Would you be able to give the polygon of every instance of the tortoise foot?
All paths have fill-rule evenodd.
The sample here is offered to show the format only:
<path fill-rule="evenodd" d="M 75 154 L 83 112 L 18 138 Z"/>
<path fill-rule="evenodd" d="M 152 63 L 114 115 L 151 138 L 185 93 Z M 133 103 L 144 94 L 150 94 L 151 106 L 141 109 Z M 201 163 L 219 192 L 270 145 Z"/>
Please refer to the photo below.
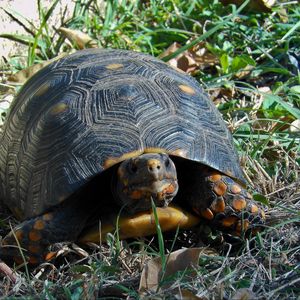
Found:
<path fill-rule="evenodd" d="M 265 216 L 264 211 L 260 208 L 259 204 L 254 201 L 251 194 L 239 184 L 229 177 L 216 172 L 214 172 L 209 176 L 207 178 L 214 196 L 214 199 L 208 208 L 200 209 L 196 207 L 192 208 L 198 215 L 211 222 L 212 225 L 218 229 L 239 236 L 248 231 L 248 232 L 255 233 L 260 230 L 265 222 Z"/>

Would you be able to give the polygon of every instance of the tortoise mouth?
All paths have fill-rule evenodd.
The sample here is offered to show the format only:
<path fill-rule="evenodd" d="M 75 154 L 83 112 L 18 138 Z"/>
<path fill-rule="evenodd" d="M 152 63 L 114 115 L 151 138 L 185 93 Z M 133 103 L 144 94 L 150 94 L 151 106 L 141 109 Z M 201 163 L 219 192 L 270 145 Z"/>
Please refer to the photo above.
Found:
<path fill-rule="evenodd" d="M 135 212 L 148 210 L 152 208 L 151 199 L 157 207 L 166 207 L 170 203 L 177 193 L 178 189 L 178 185 L 177 180 L 164 179 L 162 180 L 157 180 L 147 183 L 143 182 L 143 185 L 135 184 L 129 187 L 124 188 L 123 191 L 124 195 L 126 195 L 127 199 L 126 204 L 127 202 L 126 209 L 130 212 Z"/>
<path fill-rule="evenodd" d="M 177 180 L 171 179 L 163 179 L 161 180 L 157 180 L 145 182 L 146 181 L 140 182 L 142 183 L 133 184 L 129 187 L 127 187 L 128 190 L 132 192 L 134 191 L 138 191 L 142 192 L 146 194 L 149 193 L 154 194 L 159 193 L 165 191 L 165 192 L 174 193 L 175 186 L 178 185 Z M 171 188 L 174 187 L 174 189 Z"/>

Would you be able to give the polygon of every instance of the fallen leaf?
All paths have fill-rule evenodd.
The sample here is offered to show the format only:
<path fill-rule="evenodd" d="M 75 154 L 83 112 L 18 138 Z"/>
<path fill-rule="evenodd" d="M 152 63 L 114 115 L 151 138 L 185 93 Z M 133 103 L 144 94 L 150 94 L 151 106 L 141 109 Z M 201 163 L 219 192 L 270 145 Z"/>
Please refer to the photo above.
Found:
<path fill-rule="evenodd" d="M 187 249 L 181 249 L 171 253 L 167 256 L 165 269 L 164 273 L 163 271 L 161 259 L 160 257 L 155 258 L 147 262 L 143 269 L 141 276 L 139 288 L 139 292 L 143 293 L 147 291 L 156 291 L 159 289 L 165 289 L 169 287 L 166 284 L 160 287 L 160 283 L 174 274 L 179 271 L 184 271 L 188 269 L 193 269 L 198 266 L 199 257 L 202 255 L 208 256 L 216 255 L 215 251 L 209 248 L 189 248 Z M 188 274 L 191 275 L 191 273 Z"/>
<path fill-rule="evenodd" d="M 82 32 L 79 30 L 75 30 L 63 27 L 61 27 L 57 30 L 60 32 L 72 43 L 76 45 L 79 49 L 90 48 L 96 48 L 98 47 L 97 42 L 88 35 L 87 34 Z"/>
<path fill-rule="evenodd" d="M 194 72 L 199 69 L 203 69 L 209 67 L 218 63 L 218 58 L 208 51 L 205 46 L 205 42 L 201 42 L 187 50 L 183 52 L 174 58 L 170 59 L 167 63 L 173 67 L 190 74 Z M 162 58 L 168 56 L 176 51 L 181 48 L 181 44 L 175 42 L 169 46 L 159 57 Z"/>

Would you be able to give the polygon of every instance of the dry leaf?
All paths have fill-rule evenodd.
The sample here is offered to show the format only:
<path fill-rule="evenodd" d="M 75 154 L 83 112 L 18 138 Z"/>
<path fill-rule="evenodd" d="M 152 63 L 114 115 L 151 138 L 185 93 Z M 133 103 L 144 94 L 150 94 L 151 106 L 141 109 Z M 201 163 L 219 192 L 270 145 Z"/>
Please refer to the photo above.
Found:
<path fill-rule="evenodd" d="M 61 54 L 54 58 L 50 60 L 45 61 L 41 63 L 35 64 L 16 73 L 8 77 L 8 81 L 9 81 L 22 84 L 26 81 L 36 73 L 43 68 L 54 61 L 59 59 L 65 56 L 68 53 L 61 53 Z"/>
<path fill-rule="evenodd" d="M 250 0 L 250 1 L 247 6 L 248 9 L 252 11 L 265 12 L 269 12 L 271 11 L 271 7 L 275 5 L 276 0 Z M 221 2 L 223 5 L 234 4 L 238 6 L 244 3 L 244 0 L 221 0 Z"/>
<path fill-rule="evenodd" d="M 67 38 L 68 38 L 71 43 L 76 45 L 79 49 L 90 48 L 97 48 L 98 46 L 96 41 L 94 40 L 88 35 L 78 30 L 75 30 L 63 27 L 61 27 L 57 30 L 60 32 Z"/>
<path fill-rule="evenodd" d="M 165 273 L 163 274 L 161 259 L 160 257 L 155 258 L 147 262 L 143 269 L 141 276 L 139 288 L 139 292 L 142 293 L 148 291 L 156 291 L 158 288 L 161 281 L 173 275 L 179 271 L 183 271 L 187 269 L 192 269 L 198 265 L 200 255 L 216 255 L 216 252 L 214 250 L 207 248 L 189 248 L 187 249 L 181 249 L 171 253 L 166 257 L 167 261 Z M 159 288 L 167 288 L 167 284 L 162 287 Z"/>
<path fill-rule="evenodd" d="M 190 74 L 194 72 L 198 69 L 203 69 L 209 67 L 218 63 L 218 58 L 209 52 L 206 48 L 204 42 L 201 42 L 196 45 L 180 54 L 174 58 L 166 62 L 173 67 L 183 71 Z M 180 43 L 175 42 L 166 49 L 159 57 L 162 58 L 167 56 L 173 53 L 181 47 Z"/>

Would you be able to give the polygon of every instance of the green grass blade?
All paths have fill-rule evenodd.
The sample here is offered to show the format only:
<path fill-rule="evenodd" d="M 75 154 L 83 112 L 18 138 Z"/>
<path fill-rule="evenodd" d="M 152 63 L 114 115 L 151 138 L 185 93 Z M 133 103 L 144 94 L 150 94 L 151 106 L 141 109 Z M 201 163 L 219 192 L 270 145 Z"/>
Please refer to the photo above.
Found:
<path fill-rule="evenodd" d="M 28 64 L 28 66 L 32 65 L 34 63 L 35 55 L 35 51 L 39 42 L 39 37 L 40 37 L 45 26 L 47 26 L 47 23 L 55 8 L 59 2 L 59 0 L 55 0 L 49 9 L 43 17 L 42 16 L 41 24 L 35 37 L 34 43 L 32 45 L 29 51 Z M 40 3 L 39 4 L 40 6 Z"/>
<path fill-rule="evenodd" d="M 283 101 L 282 98 L 276 95 L 272 95 L 263 93 L 264 98 L 272 101 L 272 100 L 276 102 L 286 109 L 289 113 L 295 117 L 295 118 L 300 119 L 300 110 L 294 106 L 290 103 Z"/>
<path fill-rule="evenodd" d="M 156 207 L 153 200 L 151 199 L 152 210 L 154 215 L 155 222 L 158 239 L 159 247 L 159 252 L 161 260 L 163 274 L 165 272 L 166 268 L 166 262 L 165 249 L 164 240 L 158 217 Z"/>
<path fill-rule="evenodd" d="M 31 37 L 26 35 L 10 34 L 0 34 L 0 38 L 6 38 L 10 40 L 15 41 L 22 44 L 27 45 L 29 45 L 33 43 L 34 42 L 34 38 Z"/>
<path fill-rule="evenodd" d="M 237 15 L 244 9 L 249 2 L 251 0 L 246 0 L 238 9 L 229 16 L 227 17 L 221 22 L 217 25 L 206 32 L 199 37 L 195 39 L 188 44 L 180 48 L 173 53 L 161 59 L 166 62 L 180 54 L 196 45 L 202 41 L 206 39 L 219 30 L 224 27 L 224 25 L 228 23 L 230 20 L 234 20 Z"/>

